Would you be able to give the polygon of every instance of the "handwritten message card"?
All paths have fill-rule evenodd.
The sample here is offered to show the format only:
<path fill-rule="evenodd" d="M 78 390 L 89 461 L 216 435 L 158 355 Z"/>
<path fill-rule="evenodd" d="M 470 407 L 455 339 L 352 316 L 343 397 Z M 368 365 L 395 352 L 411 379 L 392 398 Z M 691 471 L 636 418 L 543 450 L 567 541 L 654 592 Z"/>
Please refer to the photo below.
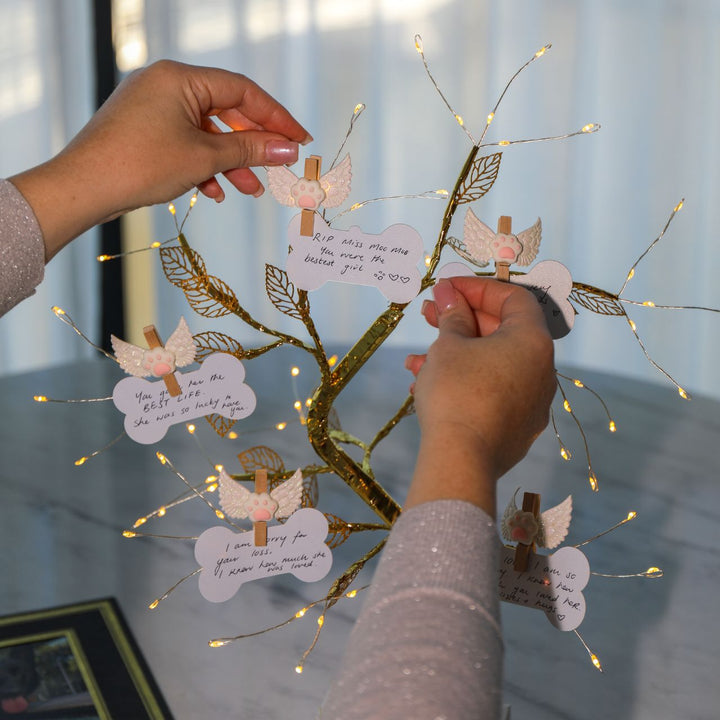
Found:
<path fill-rule="evenodd" d="M 179 396 L 171 398 L 162 380 L 151 382 L 141 378 L 129 377 L 122 380 L 114 387 L 113 400 L 116 407 L 125 414 L 124 427 L 129 437 L 141 444 L 152 444 L 163 438 L 170 426 L 215 413 L 233 420 L 245 418 L 254 411 L 256 404 L 255 394 L 249 386 L 244 383 L 245 369 L 238 359 L 226 353 L 214 353 L 206 358 L 198 370 L 176 375 L 182 392 Z"/>
<path fill-rule="evenodd" d="M 550 556 L 532 555 L 527 572 L 519 573 L 513 569 L 515 547 L 504 547 L 501 556 L 499 575 L 499 593 L 501 600 L 527 607 L 542 610 L 555 627 L 564 631 L 570 631 L 578 628 L 584 618 L 586 607 L 582 591 L 588 583 L 590 575 L 590 567 L 586 556 L 578 549 L 571 547 L 563 547 Z"/>
<path fill-rule="evenodd" d="M 574 309 L 568 300 L 573 288 L 571 275 L 568 269 L 562 264 L 556 261 L 549 260 L 537 263 L 526 275 L 511 275 L 511 282 L 525 286 L 534 293 L 542 307 L 551 335 L 554 339 L 558 339 L 568 334 L 574 325 L 575 313 Z"/>
<path fill-rule="evenodd" d="M 408 225 L 400 224 L 392 225 L 379 235 L 365 234 L 356 226 L 346 230 L 331 229 L 317 213 L 314 218 L 314 231 L 312 236 L 300 236 L 301 215 L 295 216 L 289 224 L 288 237 L 292 250 L 288 258 L 287 269 L 289 277 L 298 288 L 309 291 L 319 288 L 328 280 L 355 284 L 376 286 L 391 302 L 403 303 L 411 301 L 419 293 L 421 278 L 417 265 L 424 253 L 422 239 L 417 231 Z"/>
<path fill-rule="evenodd" d="M 556 261 L 542 261 L 536 265 L 526 274 L 510 275 L 510 281 L 514 284 L 522 285 L 534 293 L 541 306 L 547 322 L 549 330 L 553 339 L 558 339 L 568 334 L 574 325 L 575 311 L 568 299 L 572 289 L 572 278 L 568 269 L 562 264 Z M 437 279 L 463 276 L 475 276 L 473 270 L 463 263 L 453 262 L 445 265 L 437 272 Z"/>
<path fill-rule="evenodd" d="M 269 526 L 267 530 L 267 546 L 254 546 L 254 531 L 236 533 L 224 526 L 216 526 L 204 531 L 195 544 L 195 558 L 202 568 L 199 579 L 199 588 L 202 595 L 211 602 L 223 602 L 233 597 L 243 583 L 261 578 L 290 573 L 300 580 L 306 582 L 314 582 L 322 579 L 330 570 L 332 563 L 332 552 L 324 542 L 328 532 L 328 523 L 323 513 L 311 508 L 302 508 L 291 515 L 284 524 Z"/>

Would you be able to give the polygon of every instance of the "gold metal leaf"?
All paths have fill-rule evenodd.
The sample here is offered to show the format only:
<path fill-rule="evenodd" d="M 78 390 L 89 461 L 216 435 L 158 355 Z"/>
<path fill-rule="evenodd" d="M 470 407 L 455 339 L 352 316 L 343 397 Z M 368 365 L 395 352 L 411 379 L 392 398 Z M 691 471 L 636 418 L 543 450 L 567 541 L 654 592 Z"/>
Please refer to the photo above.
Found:
<path fill-rule="evenodd" d="M 284 462 L 281 457 L 277 452 L 266 446 L 255 446 L 239 454 L 238 459 L 246 473 L 253 473 L 256 469 L 265 468 L 270 472 L 281 473 L 285 470 Z"/>
<path fill-rule="evenodd" d="M 174 246 L 170 247 L 165 247 L 160 249 L 160 256 L 164 273 L 168 280 L 175 286 L 182 287 L 183 283 L 187 282 L 199 276 L 206 276 L 206 271 L 204 262 L 201 256 L 191 248 L 185 249 L 180 246 Z"/>
<path fill-rule="evenodd" d="M 339 577 L 335 580 L 326 597 L 325 610 L 333 606 L 347 590 L 366 563 L 381 551 L 388 538 L 384 539 L 359 560 L 354 563 Z"/>
<path fill-rule="evenodd" d="M 206 416 L 206 419 L 220 437 L 225 437 L 238 420 L 232 420 L 218 414 L 213 414 Z"/>
<path fill-rule="evenodd" d="M 350 537 L 351 533 L 350 525 L 345 521 L 331 513 L 323 513 L 328 521 L 328 537 L 325 542 L 331 550 L 338 547 Z"/>
<path fill-rule="evenodd" d="M 472 166 L 460 189 L 459 194 L 458 204 L 462 204 L 472 202 L 481 198 L 490 190 L 498 176 L 502 153 L 495 153 L 495 154 L 481 157 L 474 161 Z"/>
<path fill-rule="evenodd" d="M 611 316 L 625 316 L 626 312 L 622 305 L 617 300 L 615 296 L 593 287 L 578 283 L 574 283 L 569 299 L 576 302 L 579 305 L 597 314 Z"/>
<path fill-rule="evenodd" d="M 232 289 L 222 280 L 213 276 L 195 277 L 184 282 L 179 285 L 185 294 L 189 304 L 195 312 L 204 317 L 215 318 L 223 316 L 236 311 L 239 307 L 239 303 Z"/>
<path fill-rule="evenodd" d="M 301 507 L 306 508 L 315 508 L 317 505 L 319 497 L 319 489 L 316 475 L 314 475 L 303 478 L 303 483 Z"/>
<path fill-rule="evenodd" d="M 290 281 L 286 272 L 270 264 L 266 264 L 266 280 L 265 278 L 266 291 L 270 300 L 277 309 L 283 313 L 298 320 L 303 320 L 303 313 L 299 295 L 295 285 Z"/>
<path fill-rule="evenodd" d="M 239 359 L 245 358 L 245 351 L 241 344 L 233 338 L 220 332 L 214 331 L 197 333 L 193 337 L 197 350 L 196 359 L 201 362 L 209 355 L 218 352 L 227 353 L 232 355 Z"/>
<path fill-rule="evenodd" d="M 451 247 L 454 251 L 464 259 L 477 267 L 486 267 L 487 263 L 483 265 L 476 260 L 472 256 L 468 251 L 466 245 L 463 240 L 461 240 L 453 236 L 447 237 L 447 245 Z"/>

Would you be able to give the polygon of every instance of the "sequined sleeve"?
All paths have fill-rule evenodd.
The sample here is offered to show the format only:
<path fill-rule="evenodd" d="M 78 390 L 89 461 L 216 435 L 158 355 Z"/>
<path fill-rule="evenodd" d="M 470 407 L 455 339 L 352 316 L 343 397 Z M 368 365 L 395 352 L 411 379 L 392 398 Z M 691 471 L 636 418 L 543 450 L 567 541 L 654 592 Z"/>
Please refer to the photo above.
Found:
<path fill-rule="evenodd" d="M 503 644 L 500 625 L 497 583 L 500 543 L 493 520 L 476 506 L 460 501 L 438 501 L 414 507 L 401 515 L 391 533 L 360 616 L 350 636 L 340 671 L 321 710 L 321 720 L 418 719 L 466 720 L 472 718 L 494 719 L 500 717 Z"/>
<path fill-rule="evenodd" d="M 0 180 L 0 317 L 22 300 L 33 294 L 36 286 L 42 281 L 44 274 L 45 251 L 42 233 L 32 209 L 18 190 L 8 180 Z"/>

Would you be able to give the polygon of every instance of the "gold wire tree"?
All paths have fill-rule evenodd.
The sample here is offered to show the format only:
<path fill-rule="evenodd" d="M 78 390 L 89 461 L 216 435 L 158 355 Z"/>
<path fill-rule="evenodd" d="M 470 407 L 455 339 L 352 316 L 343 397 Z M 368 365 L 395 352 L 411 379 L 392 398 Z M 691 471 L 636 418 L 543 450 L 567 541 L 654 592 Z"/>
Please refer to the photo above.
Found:
<path fill-rule="evenodd" d="M 329 522 L 328 547 L 335 548 L 356 532 L 390 530 L 402 509 L 375 477 L 372 462 L 373 452 L 403 418 L 414 412 L 411 394 L 368 441 L 343 431 L 334 405 L 341 394 L 397 327 L 409 303 L 390 303 L 338 362 L 328 356 L 313 320 L 309 293 L 296 287 L 283 269 L 267 264 L 265 268 L 265 288 L 270 301 L 278 311 L 302 323 L 310 340 L 263 325 L 246 310 L 228 283 L 209 273 L 203 258 L 191 246 L 182 228 L 197 197 L 193 197 L 183 222 L 177 223 L 176 244 L 154 242 L 151 248 L 159 250 L 163 270 L 167 280 L 183 292 L 191 308 L 201 316 L 212 319 L 231 315 L 270 339 L 265 344 L 248 349 L 231 336 L 214 330 L 194 335 L 198 362 L 215 352 L 228 353 L 241 360 L 252 360 L 286 344 L 301 349 L 313 358 L 319 374 L 318 388 L 309 400 L 305 422 L 308 440 L 320 462 L 303 468 L 304 485 L 302 507 L 316 507 L 318 500 L 317 475 L 334 473 L 378 516 L 378 523 L 354 523 L 325 512 Z M 486 134 L 510 85 L 521 72 L 550 49 L 550 44 L 540 49 L 509 80 L 488 116 L 480 137 L 476 140 L 442 93 L 429 68 L 419 35 L 414 41 L 432 85 L 472 144 L 451 192 L 433 191 L 404 197 L 428 197 L 447 200 L 437 238 L 427 261 L 420 292 L 434 285 L 439 262 L 446 246 L 472 262 L 462 241 L 448 235 L 458 207 L 481 200 L 495 184 L 501 166 L 502 148 L 512 145 L 559 140 L 595 132 L 600 126 L 591 122 L 579 130 L 557 136 L 484 143 Z M 623 294 L 639 263 L 663 236 L 682 205 L 682 201 L 673 210 L 663 230 L 633 265 L 617 294 L 584 283 L 574 282 L 570 298 L 576 313 L 583 309 L 597 314 L 625 318 L 648 361 L 671 381 L 686 400 L 689 394 L 650 357 L 626 311 L 626 305 L 670 309 L 691 309 L 684 306 L 666 306 L 626 299 Z M 337 577 L 324 598 L 300 610 L 277 628 L 304 616 L 309 608 L 322 604 L 317 633 L 303 660 L 316 644 L 326 611 L 342 597 L 352 597 L 359 590 L 349 588 L 366 563 L 381 551 L 386 537 Z M 238 456 L 244 472 L 231 475 L 235 481 L 252 483 L 256 469 L 266 468 L 270 490 L 292 475 L 280 455 L 266 445 L 247 449 Z M 194 497 L 202 499 L 219 518 L 234 526 L 207 496 L 218 488 L 212 477 L 201 485 L 192 485 L 161 452 L 156 454 L 187 486 L 188 492 L 136 521 L 133 530 L 124 531 L 125 537 L 169 537 L 143 533 L 137 529 L 153 517 L 161 517 L 171 508 Z M 571 415 L 583 439 L 591 488 L 598 490 L 597 477 L 593 471 L 587 439 L 566 395 L 563 380 L 594 395 L 607 413 L 609 430 L 614 433 L 616 426 L 601 398 L 580 380 L 557 373 L 558 385 L 564 410 Z M 220 436 L 227 436 L 235 422 L 216 414 L 206 418 Z M 348 131 L 331 167 L 335 164 L 364 105 L 355 107 Z M 571 456 L 561 439 L 553 413 L 551 420 L 564 460 Z M 199 569 L 186 576 L 149 606 L 154 608 L 184 580 L 197 574 Z M 210 646 L 217 647 L 250 635 L 213 639 Z M 63 310 L 55 309 L 57 315 L 85 338 Z M 345 448 L 351 446 L 361 449 L 361 459 L 354 459 Z M 346 213 L 383 198 L 354 203 Z M 102 255 L 100 261 L 113 259 Z M 267 628 L 251 635 L 275 629 Z M 302 672 L 302 660 L 296 670 Z M 43 395 L 35 399 L 48 401 Z"/>

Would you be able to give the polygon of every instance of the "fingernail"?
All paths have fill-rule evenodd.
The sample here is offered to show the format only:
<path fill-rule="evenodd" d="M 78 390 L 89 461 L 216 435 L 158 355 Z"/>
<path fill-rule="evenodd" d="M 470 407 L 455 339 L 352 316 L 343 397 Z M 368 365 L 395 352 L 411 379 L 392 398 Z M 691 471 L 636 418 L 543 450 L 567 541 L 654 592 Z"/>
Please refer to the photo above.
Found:
<path fill-rule="evenodd" d="M 432 290 L 434 298 L 438 308 L 441 312 L 455 307 L 457 303 L 457 297 L 455 289 L 449 280 L 445 279 L 441 279 L 434 285 Z"/>
<path fill-rule="evenodd" d="M 428 299 L 425 299 L 422 304 L 421 309 L 421 314 L 425 315 L 434 303 L 434 302 Z"/>
<path fill-rule="evenodd" d="M 405 369 L 410 370 L 411 368 L 411 364 L 416 356 L 411 354 L 406 357 L 404 365 Z"/>
<path fill-rule="evenodd" d="M 253 195 L 254 198 L 258 198 L 263 195 L 265 191 L 265 187 L 261 184 L 260 184 L 258 189 Z"/>
<path fill-rule="evenodd" d="M 295 163 L 298 159 L 299 146 L 296 142 L 277 140 L 269 140 L 265 146 L 265 158 L 266 162 L 274 164 L 283 165 Z"/>
<path fill-rule="evenodd" d="M 304 139 L 300 144 L 304 146 L 312 142 L 314 138 L 308 133 Z"/>

